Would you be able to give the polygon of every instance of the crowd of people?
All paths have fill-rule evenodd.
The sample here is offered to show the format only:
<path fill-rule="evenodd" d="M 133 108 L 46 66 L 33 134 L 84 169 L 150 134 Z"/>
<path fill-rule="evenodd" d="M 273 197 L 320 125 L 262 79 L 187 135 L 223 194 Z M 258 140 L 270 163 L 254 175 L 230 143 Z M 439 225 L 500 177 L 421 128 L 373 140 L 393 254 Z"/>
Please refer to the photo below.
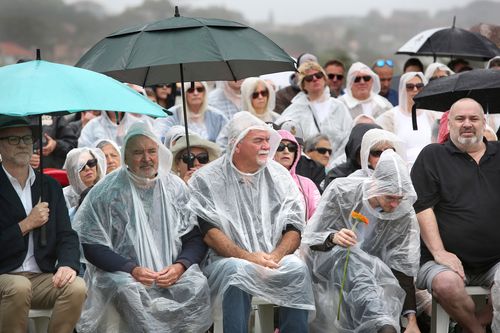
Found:
<path fill-rule="evenodd" d="M 225 332 L 248 332 L 252 297 L 258 297 L 276 305 L 275 328 L 280 333 L 307 332 L 412 333 L 429 332 L 430 298 L 435 298 L 463 331 L 469 333 L 500 332 L 500 246 L 494 223 L 500 197 L 500 144 L 495 140 L 500 121 L 486 113 L 478 102 L 466 97 L 455 102 L 447 113 L 416 109 L 418 131 L 412 128 L 413 97 L 430 81 L 472 68 L 460 62 L 430 64 L 425 71 L 419 59 L 409 58 L 400 77 L 394 77 L 395 63 L 390 59 L 378 59 L 370 66 L 356 61 L 349 68 L 334 58 L 321 66 L 314 55 L 306 53 L 297 59 L 297 72 L 290 77 L 290 86 L 275 90 L 273 82 L 256 77 L 232 82 L 191 82 L 182 86 L 169 82 L 146 88 L 130 85 L 135 91 L 172 112 L 168 117 L 155 119 L 139 114 L 89 110 L 75 115 L 42 117 L 43 141 L 37 142 L 39 126 L 27 118 L 0 115 L 0 250 L 0 332 L 26 332 L 29 309 L 53 309 L 48 332 L 178 332 L 208 332 L 214 321 L 221 321 Z M 493 290 L 486 306 L 478 313 L 464 287 L 475 284 Z M 64 189 L 53 179 L 38 172 L 41 158 L 45 167 L 65 170 L 69 184 Z M 500 69 L 500 56 L 488 62 L 487 67 Z M 178 94 L 186 94 L 185 111 Z"/>

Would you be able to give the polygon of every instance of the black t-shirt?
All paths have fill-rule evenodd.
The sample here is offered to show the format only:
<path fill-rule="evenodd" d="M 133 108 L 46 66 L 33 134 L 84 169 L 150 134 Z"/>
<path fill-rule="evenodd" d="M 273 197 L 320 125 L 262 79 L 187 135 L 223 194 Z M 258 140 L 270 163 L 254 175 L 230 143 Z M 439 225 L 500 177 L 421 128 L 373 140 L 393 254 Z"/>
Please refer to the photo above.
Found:
<path fill-rule="evenodd" d="M 478 165 L 470 155 L 459 150 L 449 139 L 445 144 L 431 144 L 423 149 L 412 168 L 411 175 L 418 199 L 414 205 L 415 211 L 418 213 L 428 208 L 434 208 L 441 238 L 446 250 L 457 255 L 462 262 L 465 269 L 475 272 L 480 272 L 488 269 L 500 261 L 500 142 L 486 142 L 487 148 Z M 434 259 L 422 241 L 422 250 L 421 263 L 425 262 Z"/>

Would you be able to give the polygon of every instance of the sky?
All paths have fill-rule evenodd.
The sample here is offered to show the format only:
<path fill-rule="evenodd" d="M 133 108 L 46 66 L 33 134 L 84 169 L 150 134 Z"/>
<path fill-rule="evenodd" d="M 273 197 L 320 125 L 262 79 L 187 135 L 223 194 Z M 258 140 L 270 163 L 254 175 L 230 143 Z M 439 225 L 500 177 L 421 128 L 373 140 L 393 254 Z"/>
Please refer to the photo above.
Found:
<path fill-rule="evenodd" d="M 438 10 L 449 9 L 456 7 L 462 7 L 467 4 L 473 2 L 473 0 L 415 0 L 411 1 L 403 0 L 315 0 L 305 0 L 300 1 L 294 0 L 170 0 L 172 4 L 180 6 L 182 15 L 182 6 L 188 6 L 198 8 L 203 8 L 215 5 L 223 7 L 241 12 L 246 19 L 251 22 L 266 21 L 272 13 L 276 23 L 301 23 L 325 16 L 363 16 L 373 9 L 377 9 L 382 15 L 390 15 L 394 9 L 421 10 L 427 10 L 432 13 Z M 133 6 L 142 3 L 142 0 L 93 0 L 103 5 L 110 10 L 117 11 L 123 10 L 125 6 Z M 73 2 L 77 0 L 65 0 L 68 2 Z"/>

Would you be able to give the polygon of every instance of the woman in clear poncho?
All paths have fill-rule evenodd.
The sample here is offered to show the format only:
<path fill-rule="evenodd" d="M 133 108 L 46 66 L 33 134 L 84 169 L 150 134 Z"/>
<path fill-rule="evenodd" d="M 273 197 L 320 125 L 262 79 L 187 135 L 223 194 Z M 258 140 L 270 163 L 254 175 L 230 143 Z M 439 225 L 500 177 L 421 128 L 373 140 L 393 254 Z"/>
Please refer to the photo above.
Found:
<path fill-rule="evenodd" d="M 276 247 L 288 225 L 300 231 L 304 228 L 305 212 L 300 193 L 289 172 L 273 159 L 281 138 L 277 132 L 248 112 L 239 112 L 229 123 L 229 145 L 225 155 L 197 171 L 189 181 L 190 193 L 189 209 L 199 217 L 219 229 L 241 248 L 249 252 L 260 252 L 271 253 Z M 220 316 L 222 298 L 226 290 L 232 286 L 281 306 L 314 311 L 314 303 L 309 275 L 303 262 L 294 254 L 284 256 L 276 270 L 258 265 L 243 259 L 220 256 L 210 248 L 204 267 L 210 285 L 215 316 Z M 270 135 L 270 150 L 266 162 L 257 172 L 250 174 L 239 171 L 233 163 L 233 155 L 238 144 L 252 129 L 269 131 Z"/>
<path fill-rule="evenodd" d="M 424 147 L 432 142 L 432 134 L 437 125 L 436 121 L 441 117 L 441 113 L 423 109 L 416 109 L 417 116 L 418 130 L 414 132 L 412 122 L 412 108 L 414 104 L 413 97 L 417 95 L 424 87 L 427 84 L 427 80 L 421 72 L 407 72 L 401 76 L 399 84 L 399 105 L 384 113 L 376 119 L 377 124 L 381 125 L 384 129 L 397 135 L 404 143 L 407 154 L 407 161 L 412 165 L 420 152 Z"/>
<path fill-rule="evenodd" d="M 67 172 L 69 183 L 70 185 L 64 188 L 63 191 L 68 209 L 74 208 L 78 206 L 81 193 L 92 186 L 105 177 L 106 173 L 106 160 L 104 155 L 101 150 L 92 148 L 74 148 L 68 153 L 63 167 Z"/>
<path fill-rule="evenodd" d="M 392 271 L 396 271 L 411 277 L 417 273 L 419 266 L 420 249 L 418 223 L 412 206 L 416 197 L 405 163 L 393 150 L 383 152 L 372 175 L 368 177 L 352 177 L 334 179 L 323 195 L 315 214 L 304 231 L 302 253 L 312 273 L 317 312 L 315 320 L 311 323 L 311 332 L 346 332 L 373 333 L 383 329 L 385 325 L 393 326 L 399 333 L 399 321 L 405 295 Z M 359 212 L 369 219 L 368 225 L 361 224 L 356 228 L 357 244 L 351 246 L 340 314 L 340 320 L 337 320 L 340 288 L 343 277 L 347 251 L 346 247 L 335 244 L 335 234 L 344 229 L 352 229 L 354 221 L 351 216 L 351 212 Z"/>
<path fill-rule="evenodd" d="M 186 185 L 176 176 L 170 173 L 172 158 L 171 154 L 156 138 L 144 124 L 135 124 L 126 135 L 122 149 L 122 167 L 109 175 L 92 189 L 75 216 L 74 228 L 78 233 L 82 244 L 98 245 L 107 248 L 138 266 L 159 272 L 168 266 L 172 265 L 177 258 L 183 245 L 181 238 L 193 229 L 195 224 L 185 208 L 188 197 Z M 165 289 L 154 284 L 150 288 L 137 281 L 130 273 L 120 269 L 108 272 L 100 269 L 88 261 L 85 277 L 88 288 L 88 297 L 78 326 L 78 332 L 200 332 L 207 330 L 211 323 L 208 285 L 197 264 L 191 265 L 180 277 L 176 283 Z M 127 163 L 126 150 L 128 141 L 138 135 L 142 135 L 154 141 L 158 146 L 158 172 L 153 178 L 145 178 L 133 173 Z"/>

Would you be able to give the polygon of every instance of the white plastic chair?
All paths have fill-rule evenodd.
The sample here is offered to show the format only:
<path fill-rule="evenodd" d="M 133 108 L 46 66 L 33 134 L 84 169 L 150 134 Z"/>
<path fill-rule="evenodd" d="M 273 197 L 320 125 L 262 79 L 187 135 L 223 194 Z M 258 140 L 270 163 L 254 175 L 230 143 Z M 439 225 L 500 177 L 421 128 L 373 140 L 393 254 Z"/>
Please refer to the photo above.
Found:
<path fill-rule="evenodd" d="M 29 326 L 28 333 L 47 333 L 50 319 L 52 314 L 52 309 L 30 309 L 28 317 L 29 319 Z"/>
<path fill-rule="evenodd" d="M 274 333 L 274 304 L 270 303 L 265 300 L 258 297 L 252 297 L 252 307 L 255 312 L 255 326 L 254 333 Z M 223 333 L 223 324 L 222 319 L 215 321 L 214 326 L 214 333 Z"/>
<path fill-rule="evenodd" d="M 448 314 L 437 301 L 434 297 L 432 301 L 431 333 L 448 333 L 450 319 Z M 472 297 L 476 305 L 479 309 L 486 304 L 485 299 L 489 294 L 490 290 L 479 286 L 469 286 L 465 288 L 467 292 Z"/>

